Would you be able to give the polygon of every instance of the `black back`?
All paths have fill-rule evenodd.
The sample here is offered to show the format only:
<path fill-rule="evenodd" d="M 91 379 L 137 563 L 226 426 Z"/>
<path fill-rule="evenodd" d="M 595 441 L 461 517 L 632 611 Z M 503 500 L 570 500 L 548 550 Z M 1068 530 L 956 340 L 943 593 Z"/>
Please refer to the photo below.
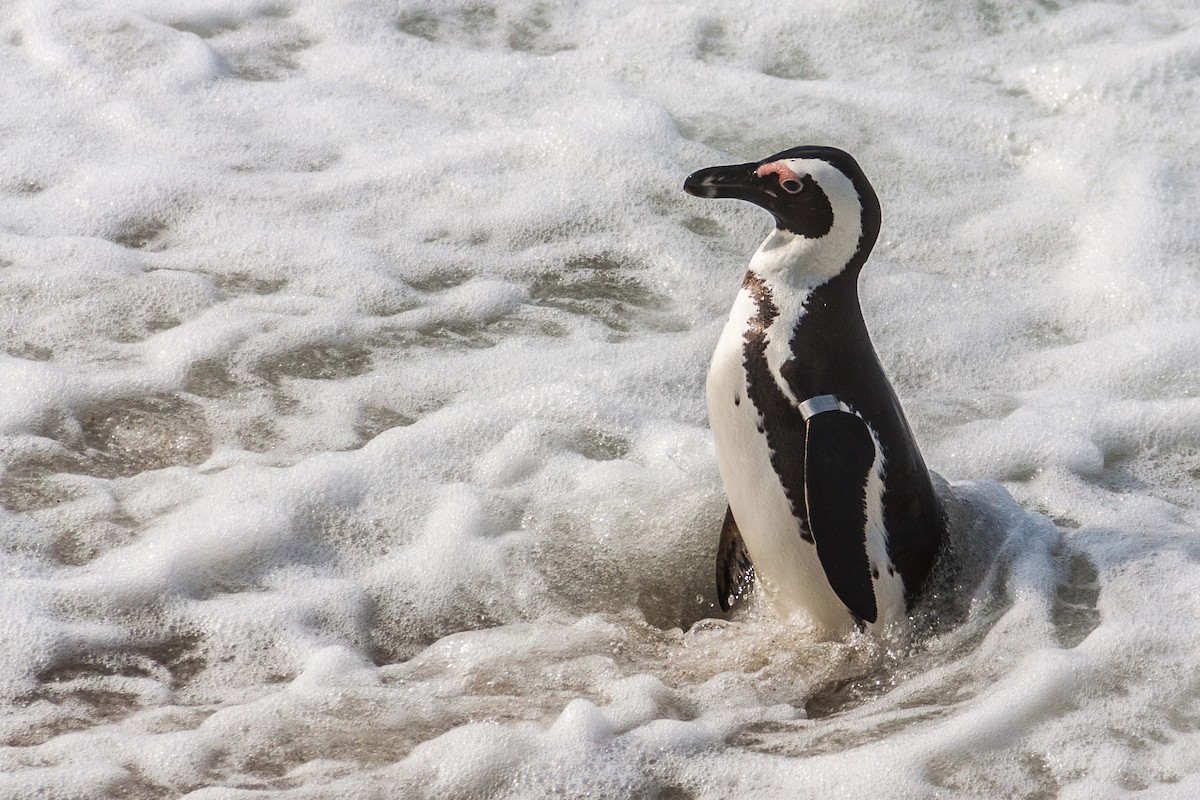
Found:
<path fill-rule="evenodd" d="M 780 370 L 795 396 L 802 399 L 821 394 L 834 394 L 862 416 L 878 437 L 884 461 L 884 522 L 888 535 L 888 551 L 895 567 L 904 575 L 906 594 L 910 600 L 921 589 L 940 548 L 945 528 L 944 512 L 933 488 L 929 473 L 895 392 L 887 379 L 868 336 L 857 293 L 858 270 L 847 270 L 814 291 L 805 306 L 806 312 L 793 334 L 791 348 L 794 355 Z M 797 424 L 794 419 L 784 424 Z"/>

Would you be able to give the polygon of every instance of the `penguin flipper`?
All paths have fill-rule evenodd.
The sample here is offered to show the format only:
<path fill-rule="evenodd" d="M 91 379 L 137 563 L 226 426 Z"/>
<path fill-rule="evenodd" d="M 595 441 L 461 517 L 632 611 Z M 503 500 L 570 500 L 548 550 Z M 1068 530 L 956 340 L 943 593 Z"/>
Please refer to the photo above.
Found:
<path fill-rule="evenodd" d="M 875 457 L 874 441 L 864 421 L 854 414 L 840 410 L 831 410 L 808 417 L 806 425 L 804 498 L 809 526 L 823 570 L 835 594 L 856 617 L 869 623 L 876 622 L 877 614 L 870 563 L 866 550 L 866 487 Z"/>
<path fill-rule="evenodd" d="M 716 577 L 718 600 L 722 611 L 728 611 L 738 603 L 749 591 L 754 581 L 755 573 L 731 510 L 727 505 L 718 546 L 716 565 Z"/>

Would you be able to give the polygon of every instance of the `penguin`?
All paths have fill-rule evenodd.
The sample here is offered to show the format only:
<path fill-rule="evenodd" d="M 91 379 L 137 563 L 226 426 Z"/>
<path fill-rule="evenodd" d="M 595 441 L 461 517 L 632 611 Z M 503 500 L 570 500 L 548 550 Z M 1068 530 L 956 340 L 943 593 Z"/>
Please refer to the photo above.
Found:
<path fill-rule="evenodd" d="M 871 343 L 857 292 L 858 277 L 879 235 L 881 215 L 878 197 L 857 162 L 843 150 L 824 146 L 799 146 L 752 163 L 704 168 L 686 178 L 684 191 L 700 198 L 736 198 L 756 204 L 773 215 L 775 226 L 752 257 L 707 373 L 706 400 L 719 471 L 729 501 L 718 543 L 716 574 L 720 607 L 726 612 L 758 581 L 782 616 L 803 612 L 819 627 L 835 635 L 865 628 L 877 635 L 905 616 L 925 584 L 945 538 L 946 516 L 906 417 Z"/>

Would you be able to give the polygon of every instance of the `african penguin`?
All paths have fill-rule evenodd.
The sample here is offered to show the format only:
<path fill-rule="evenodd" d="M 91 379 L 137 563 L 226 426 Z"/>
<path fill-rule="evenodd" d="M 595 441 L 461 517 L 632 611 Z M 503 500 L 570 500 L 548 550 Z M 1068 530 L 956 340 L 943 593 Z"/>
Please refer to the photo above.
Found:
<path fill-rule="evenodd" d="M 728 505 L 718 547 L 717 580 L 721 609 L 728 610 L 758 578 L 781 613 L 803 612 L 828 632 L 846 632 L 858 624 L 876 633 L 903 616 L 925 582 L 941 546 L 946 525 L 942 506 L 896 395 L 884 373 L 868 335 L 857 292 L 858 276 L 880 232 L 880 206 L 873 188 L 852 156 L 833 147 L 801 146 L 754 163 L 706 168 L 688 176 L 683 190 L 698 197 L 744 199 L 769 211 L 777 224 L 753 256 L 709 366 L 706 402 Z"/>

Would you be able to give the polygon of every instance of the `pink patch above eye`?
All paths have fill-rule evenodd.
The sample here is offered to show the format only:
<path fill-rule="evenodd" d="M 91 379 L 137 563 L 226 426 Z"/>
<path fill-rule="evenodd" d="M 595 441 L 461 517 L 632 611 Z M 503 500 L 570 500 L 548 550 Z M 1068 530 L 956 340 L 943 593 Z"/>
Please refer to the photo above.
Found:
<path fill-rule="evenodd" d="M 785 161 L 777 161 L 761 165 L 756 171 L 757 177 L 764 177 L 772 174 L 776 175 L 778 180 L 781 185 L 788 180 L 794 181 L 798 184 L 802 184 L 802 176 L 790 168 Z"/>

